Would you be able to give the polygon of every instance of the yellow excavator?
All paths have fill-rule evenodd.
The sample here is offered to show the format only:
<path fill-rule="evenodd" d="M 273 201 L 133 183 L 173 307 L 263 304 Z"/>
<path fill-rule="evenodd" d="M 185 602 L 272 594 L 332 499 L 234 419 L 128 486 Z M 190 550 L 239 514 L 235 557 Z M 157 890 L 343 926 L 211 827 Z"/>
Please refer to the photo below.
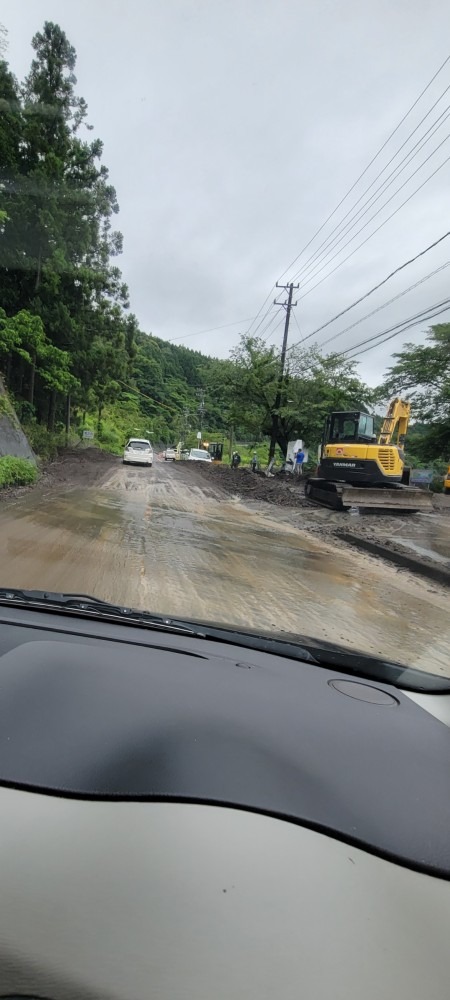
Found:
<path fill-rule="evenodd" d="M 450 463 L 449 463 L 447 471 L 444 477 L 444 494 L 449 495 L 450 495 Z"/>
<path fill-rule="evenodd" d="M 432 510 L 432 496 L 429 492 L 409 486 L 410 470 L 406 465 L 403 448 L 410 417 L 410 404 L 396 397 L 390 403 L 378 437 L 374 431 L 374 416 L 360 411 L 334 412 L 327 417 L 320 451 L 317 478 L 309 478 L 305 485 L 305 495 L 318 502 L 335 509 L 357 507 L 412 512 Z"/>

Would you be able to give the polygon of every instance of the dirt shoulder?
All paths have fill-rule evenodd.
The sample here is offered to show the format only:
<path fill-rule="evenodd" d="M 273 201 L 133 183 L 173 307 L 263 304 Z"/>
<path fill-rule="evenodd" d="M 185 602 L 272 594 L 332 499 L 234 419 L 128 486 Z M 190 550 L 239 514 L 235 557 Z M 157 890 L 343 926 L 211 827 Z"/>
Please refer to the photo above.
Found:
<path fill-rule="evenodd" d="M 52 462 L 45 467 L 41 481 L 45 479 L 46 485 L 56 485 L 68 484 L 75 486 L 91 486 L 100 482 L 109 474 L 111 470 L 121 464 L 121 459 L 117 456 L 93 447 L 89 447 L 64 451 Z"/>
<path fill-rule="evenodd" d="M 120 458 L 116 456 L 93 447 L 70 449 L 64 450 L 54 461 L 43 464 L 41 468 L 39 478 L 36 483 L 30 486 L 18 487 L 10 487 L 0 490 L 0 502 L 13 499 L 34 491 L 41 491 L 42 487 L 75 486 L 88 487 L 101 482 L 120 462 Z"/>

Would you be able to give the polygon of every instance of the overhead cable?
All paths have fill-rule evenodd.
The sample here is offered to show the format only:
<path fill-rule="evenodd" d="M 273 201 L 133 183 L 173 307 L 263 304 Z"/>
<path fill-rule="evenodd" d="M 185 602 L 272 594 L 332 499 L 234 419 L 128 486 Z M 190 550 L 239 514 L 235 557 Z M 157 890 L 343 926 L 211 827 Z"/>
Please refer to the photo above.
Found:
<path fill-rule="evenodd" d="M 375 309 L 361 317 L 353 323 L 324 341 L 319 345 L 321 349 L 333 341 L 339 338 L 362 323 L 387 307 L 424 283 L 442 271 L 450 266 L 450 260 L 443 264 L 400 292 L 395 296 L 383 303 Z"/>
<path fill-rule="evenodd" d="M 324 261 L 332 251 L 371 209 L 409 165 L 419 154 L 422 149 L 427 145 L 450 116 L 450 105 L 448 105 L 432 125 L 409 151 L 366 201 L 342 228 L 342 224 L 358 203 L 354 205 L 312 256 L 305 263 L 300 271 L 295 275 L 295 279 L 303 283 L 308 280 L 308 272 L 313 272 L 317 271 L 316 265 Z M 313 277 L 314 273 L 310 273 L 309 277 Z M 337 234 L 333 240 L 333 233 Z M 380 207 L 379 212 L 385 207 Z M 354 239 L 359 234 L 355 233 Z M 410 178 L 415 175 L 411 173 Z"/>
<path fill-rule="evenodd" d="M 378 232 L 434 177 L 450 160 L 450 155 L 399 205 L 392 213 L 355 248 L 327 274 L 324 276 L 302 295 L 299 297 L 299 301 L 305 298 L 329 277 L 341 267 Z"/>
<path fill-rule="evenodd" d="M 438 315 L 440 311 L 446 311 L 450 306 L 450 297 L 438 303 L 436 303 L 381 332 L 363 340 L 358 344 L 344 351 L 340 352 L 340 356 L 349 356 L 351 352 L 366 353 L 358 348 L 365 348 L 367 344 L 370 344 L 384 337 L 388 340 L 402 332 L 411 325 L 417 325 L 432 317 L 427 314 Z M 380 344 L 373 344 L 374 347 Z M 435 314 L 434 310 L 439 310 Z M 381 343 L 385 343 L 384 339 Z"/>
<path fill-rule="evenodd" d="M 280 276 L 279 281 L 287 274 L 333 217 L 374 163 L 406 120 L 450 60 L 450 54 L 443 62 L 427 84 L 390 134 L 352 185 L 331 213 L 299 253 Z"/>
<path fill-rule="evenodd" d="M 449 230 L 417 254 L 400 265 L 392 271 L 383 279 L 356 300 L 313 331 L 303 339 L 307 340 L 315 336 L 334 322 L 346 314 L 378 290 L 389 281 L 397 274 L 412 264 L 425 255 L 445 240 L 450 236 L 450 230 Z"/>

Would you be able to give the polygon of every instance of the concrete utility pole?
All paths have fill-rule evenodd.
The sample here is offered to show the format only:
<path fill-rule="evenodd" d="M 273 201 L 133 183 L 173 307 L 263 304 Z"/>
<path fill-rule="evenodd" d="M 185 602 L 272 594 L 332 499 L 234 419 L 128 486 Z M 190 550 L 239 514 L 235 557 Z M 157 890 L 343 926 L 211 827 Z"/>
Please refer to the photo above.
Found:
<path fill-rule="evenodd" d="M 286 315 L 283 340 L 280 361 L 280 369 L 277 392 L 272 413 L 272 420 L 271 439 L 269 453 L 269 464 L 273 460 L 277 441 L 279 422 L 279 410 L 281 403 L 284 378 L 285 364 L 291 310 L 298 302 L 293 303 L 292 300 L 294 287 L 296 290 L 300 285 L 291 283 L 287 285 L 281 285 L 277 282 L 276 287 L 281 288 L 288 292 L 288 299 L 284 302 L 279 302 L 275 299 L 273 304 L 283 306 L 286 310 Z"/>
<path fill-rule="evenodd" d="M 202 442 L 203 438 L 202 439 L 203 427 L 203 421 L 205 406 L 205 390 L 197 390 L 197 395 L 200 399 L 199 408 L 198 406 L 198 411 L 200 415 L 200 447 L 202 446 Z"/>

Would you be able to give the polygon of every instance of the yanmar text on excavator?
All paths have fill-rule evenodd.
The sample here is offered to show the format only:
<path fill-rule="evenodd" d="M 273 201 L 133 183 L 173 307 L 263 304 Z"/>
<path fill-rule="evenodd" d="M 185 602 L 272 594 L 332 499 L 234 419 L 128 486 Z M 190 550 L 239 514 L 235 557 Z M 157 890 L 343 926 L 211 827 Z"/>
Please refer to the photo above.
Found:
<path fill-rule="evenodd" d="M 335 509 L 343 509 L 354 506 L 415 512 L 432 510 L 432 498 L 429 492 L 409 486 L 410 470 L 406 465 L 403 449 L 410 416 L 410 403 L 397 398 L 390 403 L 378 437 L 374 431 L 374 416 L 360 411 L 334 412 L 327 417 L 321 446 L 317 477 L 308 479 L 305 486 L 305 494 L 310 498 Z"/>

